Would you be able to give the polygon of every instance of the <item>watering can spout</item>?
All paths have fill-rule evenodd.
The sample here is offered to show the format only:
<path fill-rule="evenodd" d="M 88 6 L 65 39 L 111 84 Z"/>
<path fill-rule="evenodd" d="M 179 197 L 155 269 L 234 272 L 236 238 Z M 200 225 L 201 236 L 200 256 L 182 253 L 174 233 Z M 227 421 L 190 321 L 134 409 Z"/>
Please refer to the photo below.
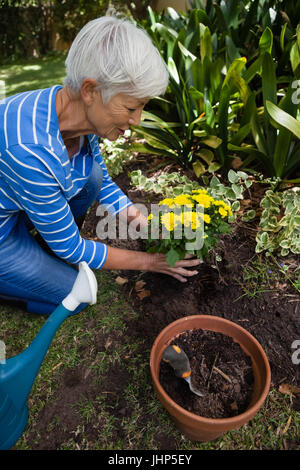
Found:
<path fill-rule="evenodd" d="M 77 309 L 81 305 L 83 309 L 87 303 L 91 305 L 96 303 L 97 293 L 97 282 L 93 273 L 86 263 L 82 262 L 79 266 L 79 272 L 71 291 L 58 307 L 54 311 L 49 317 L 37 335 L 27 349 L 20 354 L 7 360 L 4 364 L 0 364 L 0 449 L 10 448 L 18 439 L 24 428 L 26 424 L 28 415 L 27 406 L 27 399 L 39 369 L 54 336 L 63 321 Z M 19 422 L 19 426 L 23 429 L 16 431 L 15 422 Z M 20 425 L 25 419 L 25 425 Z M 12 414 L 14 419 L 10 418 Z M 8 429 L 11 425 L 12 429 Z"/>

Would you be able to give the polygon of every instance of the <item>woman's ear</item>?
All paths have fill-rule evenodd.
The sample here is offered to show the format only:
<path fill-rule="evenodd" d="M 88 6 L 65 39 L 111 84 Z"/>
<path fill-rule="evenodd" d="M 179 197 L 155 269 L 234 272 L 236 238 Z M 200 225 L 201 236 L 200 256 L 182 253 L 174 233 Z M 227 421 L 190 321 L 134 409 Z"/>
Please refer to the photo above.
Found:
<path fill-rule="evenodd" d="M 83 80 L 80 91 L 82 99 L 87 106 L 89 106 L 93 104 L 96 98 L 101 98 L 101 94 L 99 89 L 96 89 L 99 85 L 97 81 L 93 79 L 89 78 Z"/>

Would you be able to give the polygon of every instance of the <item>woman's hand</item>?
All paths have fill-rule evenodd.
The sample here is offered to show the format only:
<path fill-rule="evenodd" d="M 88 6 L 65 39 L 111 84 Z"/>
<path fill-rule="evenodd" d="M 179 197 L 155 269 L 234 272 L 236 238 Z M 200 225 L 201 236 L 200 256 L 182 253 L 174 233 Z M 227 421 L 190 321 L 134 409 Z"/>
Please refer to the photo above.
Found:
<path fill-rule="evenodd" d="M 195 270 L 189 270 L 188 268 L 196 267 L 203 262 L 199 259 L 192 258 L 192 255 L 186 255 L 185 259 L 176 262 L 174 267 L 172 269 L 166 260 L 166 254 L 153 254 L 144 252 L 122 249 L 108 246 L 107 257 L 102 269 L 125 270 L 132 270 L 156 272 L 170 275 L 181 282 L 186 282 L 188 277 L 195 276 L 198 272 Z"/>
<path fill-rule="evenodd" d="M 157 272 L 167 274 L 175 278 L 181 282 L 185 282 L 188 280 L 185 278 L 198 274 L 198 270 L 192 270 L 186 269 L 197 266 L 204 262 L 199 259 L 192 258 L 192 255 L 187 254 L 184 260 L 177 261 L 172 269 L 166 260 L 166 255 L 162 254 L 151 254 L 152 258 L 150 262 L 148 270 L 153 272 Z"/>

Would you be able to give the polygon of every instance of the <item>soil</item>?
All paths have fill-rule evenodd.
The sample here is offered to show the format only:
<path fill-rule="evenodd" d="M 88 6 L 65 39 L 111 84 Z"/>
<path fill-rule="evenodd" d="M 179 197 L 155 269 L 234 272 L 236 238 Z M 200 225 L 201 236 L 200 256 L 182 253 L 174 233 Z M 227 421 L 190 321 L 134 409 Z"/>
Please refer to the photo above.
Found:
<path fill-rule="evenodd" d="M 190 361 L 191 373 L 191 382 L 194 388 L 203 394 L 201 398 L 189 391 L 187 382 L 176 377 L 171 366 L 163 361 L 161 362 L 159 379 L 162 386 L 171 398 L 178 404 L 185 409 L 200 416 L 210 418 L 227 418 L 235 416 L 244 412 L 250 403 L 253 390 L 254 377 L 253 376 L 250 357 L 246 355 L 238 344 L 229 337 L 220 333 L 197 329 L 186 331 L 170 343 L 180 347 L 186 354 Z"/>

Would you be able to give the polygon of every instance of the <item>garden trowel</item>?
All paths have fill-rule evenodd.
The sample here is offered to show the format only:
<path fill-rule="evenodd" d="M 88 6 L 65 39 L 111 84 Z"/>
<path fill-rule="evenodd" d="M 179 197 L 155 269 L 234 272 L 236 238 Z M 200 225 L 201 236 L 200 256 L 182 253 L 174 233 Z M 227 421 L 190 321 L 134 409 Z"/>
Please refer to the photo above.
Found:
<path fill-rule="evenodd" d="M 176 378 L 182 378 L 188 382 L 191 391 L 197 395 L 203 397 L 204 395 L 200 392 L 194 388 L 191 382 L 191 369 L 190 365 L 189 360 L 186 354 L 181 348 L 176 345 L 169 345 L 164 351 L 162 357 L 163 361 L 170 364 L 174 370 Z"/>

